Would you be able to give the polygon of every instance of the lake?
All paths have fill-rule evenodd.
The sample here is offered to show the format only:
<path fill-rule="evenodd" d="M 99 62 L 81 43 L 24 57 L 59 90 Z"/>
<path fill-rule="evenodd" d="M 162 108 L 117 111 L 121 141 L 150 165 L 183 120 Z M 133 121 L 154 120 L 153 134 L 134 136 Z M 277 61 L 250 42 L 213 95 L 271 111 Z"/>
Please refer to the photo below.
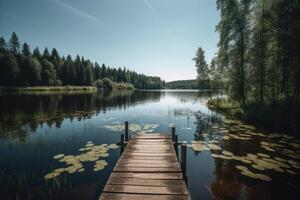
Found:
<path fill-rule="evenodd" d="M 300 194 L 299 172 L 300 168 L 300 141 L 288 135 L 264 132 L 242 122 L 228 119 L 221 115 L 208 109 L 205 102 L 216 95 L 190 90 L 183 91 L 177 90 L 172 91 L 164 90 L 161 91 L 132 91 L 114 92 L 105 94 L 96 92 L 76 93 L 60 93 L 4 94 L 0 95 L 0 199 L 53 199 L 94 200 L 98 199 L 109 176 L 120 155 L 120 149 L 115 144 L 120 141 L 120 134 L 124 132 L 124 121 L 129 121 L 130 127 L 130 132 L 144 132 L 150 134 L 154 132 L 170 133 L 170 127 L 175 126 L 180 141 L 188 144 L 187 157 L 187 183 L 192 199 L 263 199 L 293 199 Z"/>

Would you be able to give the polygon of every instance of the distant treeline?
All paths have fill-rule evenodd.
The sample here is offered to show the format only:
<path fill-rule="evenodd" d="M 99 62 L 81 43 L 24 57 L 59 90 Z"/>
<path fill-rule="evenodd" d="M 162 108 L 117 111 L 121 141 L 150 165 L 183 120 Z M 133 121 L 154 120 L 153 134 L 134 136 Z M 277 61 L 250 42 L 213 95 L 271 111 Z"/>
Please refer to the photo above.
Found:
<path fill-rule="evenodd" d="M 168 82 L 166 84 L 166 88 L 169 89 L 199 89 L 199 85 L 197 80 L 195 79 L 191 79 L 193 80 L 180 80 Z"/>
<path fill-rule="evenodd" d="M 11 36 L 7 44 L 3 37 L 0 37 L 0 86 L 24 87 L 33 86 L 57 86 L 66 85 L 89 86 L 93 85 L 96 80 L 107 78 L 114 82 L 121 83 L 129 83 L 133 84 L 135 88 L 148 89 L 160 89 L 164 87 L 165 83 L 158 77 L 152 77 L 134 72 L 125 68 L 111 68 L 102 63 L 101 67 L 97 62 L 94 63 L 87 59 L 78 55 L 74 59 L 69 55 L 66 57 L 60 56 L 57 50 L 54 47 L 50 53 L 47 47 L 42 54 L 37 47 L 31 52 L 30 46 L 25 42 L 22 46 L 15 32 Z"/>

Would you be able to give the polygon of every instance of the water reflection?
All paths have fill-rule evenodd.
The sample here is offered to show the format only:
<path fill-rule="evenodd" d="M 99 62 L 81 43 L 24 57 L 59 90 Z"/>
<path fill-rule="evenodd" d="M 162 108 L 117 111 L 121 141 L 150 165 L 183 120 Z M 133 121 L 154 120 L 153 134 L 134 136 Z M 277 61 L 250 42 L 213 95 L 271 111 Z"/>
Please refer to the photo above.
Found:
<path fill-rule="evenodd" d="M 218 114 L 209 110 L 205 105 L 206 100 L 216 95 L 207 92 L 185 91 L 126 91 L 128 92 L 98 93 L 91 93 L 23 94 L 10 94 L 0 95 L 0 189 L 0 199 L 79 199 L 97 200 L 119 156 L 119 150 L 109 149 L 109 155 L 103 153 L 105 144 L 119 143 L 120 135 L 124 131 L 123 122 L 128 119 L 130 126 L 130 132 L 140 131 L 149 132 L 168 132 L 170 124 L 174 124 L 180 141 L 187 141 L 188 145 L 195 148 L 188 148 L 187 171 L 189 189 L 193 199 L 293 199 L 290 195 L 299 195 L 300 141 L 289 136 L 263 132 L 241 122 L 229 120 Z M 57 171 L 61 171 L 63 167 L 65 171 L 55 178 L 45 181 L 45 175 Z M 66 162 L 60 162 L 52 158 L 61 154 L 68 155 Z M 247 167 L 253 174 L 239 170 L 237 166 Z M 265 181 L 263 176 L 254 177 L 259 173 L 270 177 L 272 181 Z M 96 157 L 106 161 L 95 162 Z M 74 165 L 78 173 L 68 173 L 74 171 Z"/>
<path fill-rule="evenodd" d="M 155 102 L 159 101 L 163 94 L 159 92 L 138 92 L 134 93 L 133 91 L 117 91 L 119 92 L 101 93 L 62 93 L 54 94 L 36 93 L 32 95 L 22 94 L 14 94 L 0 95 L 0 136 L 6 138 L 18 138 L 22 141 L 25 141 L 26 133 L 35 132 L 40 125 L 46 125 L 50 127 L 54 126 L 60 128 L 64 119 L 76 120 L 80 121 L 83 119 L 87 119 L 94 115 L 107 112 L 108 110 L 122 109 L 126 110 L 126 108 L 134 106 L 140 103 L 151 102 Z"/>
<path fill-rule="evenodd" d="M 254 128 L 239 121 L 229 120 L 217 114 L 205 114 L 199 111 L 195 113 L 196 127 L 194 136 L 195 140 L 191 145 L 195 156 L 199 156 L 208 150 L 213 160 L 213 173 L 216 177 L 210 184 L 206 185 L 207 190 L 213 198 L 218 199 L 276 199 L 291 198 L 299 195 L 299 178 L 298 174 L 300 167 L 300 141 L 288 135 L 262 132 Z"/>

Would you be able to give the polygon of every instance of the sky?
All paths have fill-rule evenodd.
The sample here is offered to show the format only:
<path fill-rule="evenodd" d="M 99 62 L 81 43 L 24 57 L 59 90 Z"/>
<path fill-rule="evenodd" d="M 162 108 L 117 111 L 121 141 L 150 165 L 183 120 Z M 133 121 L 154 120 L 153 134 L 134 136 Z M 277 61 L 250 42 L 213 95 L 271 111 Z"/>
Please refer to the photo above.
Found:
<path fill-rule="evenodd" d="M 33 48 L 37 46 L 41 49 L 48 47 L 49 49 L 56 48 L 62 56 L 69 54 L 73 56 L 78 54 L 94 62 L 103 63 L 112 67 L 125 67 L 140 73 L 152 76 L 158 76 L 167 81 L 191 79 L 196 78 L 195 62 L 192 60 L 198 47 L 202 47 L 205 51 L 206 60 L 208 64 L 217 51 L 218 34 L 214 31 L 219 19 L 215 0 L 0 0 L 0 35 L 8 40 L 12 32 L 16 32 L 22 42 L 27 42 Z"/>

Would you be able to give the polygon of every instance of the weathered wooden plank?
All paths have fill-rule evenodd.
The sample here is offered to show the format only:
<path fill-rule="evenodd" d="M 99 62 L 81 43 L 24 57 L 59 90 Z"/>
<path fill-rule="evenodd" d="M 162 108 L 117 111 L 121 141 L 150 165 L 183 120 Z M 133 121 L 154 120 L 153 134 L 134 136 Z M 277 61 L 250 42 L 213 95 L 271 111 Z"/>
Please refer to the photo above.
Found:
<path fill-rule="evenodd" d="M 157 144 L 151 145 L 137 144 L 131 144 L 130 148 L 158 148 L 156 149 L 162 148 L 160 149 L 166 148 L 170 148 L 170 145 L 161 145 Z"/>
<path fill-rule="evenodd" d="M 171 135 L 167 134 L 152 133 L 150 134 L 132 134 L 131 139 L 134 138 L 171 138 Z"/>
<path fill-rule="evenodd" d="M 173 152 L 173 151 L 166 149 L 159 150 L 153 149 L 127 149 L 123 152 L 127 151 L 125 152 L 130 153 L 128 152 L 133 153 L 168 153 Z"/>
<path fill-rule="evenodd" d="M 181 185 L 185 185 L 185 184 L 184 180 L 156 180 L 150 179 L 132 178 L 114 177 L 110 177 L 108 181 L 107 180 L 107 184 L 114 185 L 131 185 L 150 186 L 168 186 Z"/>
<path fill-rule="evenodd" d="M 128 152 L 124 152 L 124 156 L 128 156 L 126 155 L 131 156 L 149 156 L 153 157 L 160 156 L 172 156 L 173 158 L 174 154 L 175 153 L 142 153 Z"/>
<path fill-rule="evenodd" d="M 160 143 L 168 145 L 170 139 L 158 141 L 152 141 L 148 140 L 150 141 L 144 140 L 145 141 L 140 141 L 140 139 L 135 139 L 137 140 L 133 139 L 130 141 L 132 144 L 138 143 L 142 143 L 155 144 L 160 144 Z"/>
<path fill-rule="evenodd" d="M 156 195 L 150 194 L 152 195 L 134 194 L 130 194 L 112 193 L 103 193 L 100 199 L 101 200 L 190 200 L 190 199 L 189 195 Z"/>
<path fill-rule="evenodd" d="M 123 185 L 109 185 L 109 184 L 105 186 L 103 190 L 105 192 L 123 193 L 140 194 L 162 194 L 160 195 L 169 194 L 188 194 L 188 193 L 185 186 L 184 188 L 184 185 L 163 186 L 158 186 L 160 187 L 154 186 L 141 186 Z"/>
<path fill-rule="evenodd" d="M 149 163 L 158 164 L 178 164 L 178 163 L 177 159 L 176 161 L 160 160 L 154 160 L 138 159 L 119 159 L 118 164 L 123 163 L 121 164 L 126 163 L 124 164 L 129 163 L 129 164 L 132 163 L 144 163 L 149 165 Z"/>
<path fill-rule="evenodd" d="M 156 163 L 150 162 L 152 164 L 149 164 L 149 162 L 119 162 L 118 165 L 118 167 L 149 167 L 153 168 L 162 167 L 179 167 L 179 164 L 177 163 L 159 162 L 154 162 Z"/>
<path fill-rule="evenodd" d="M 183 178 L 182 173 L 141 173 L 123 172 L 113 172 L 111 175 L 111 177 L 116 177 L 131 178 L 135 178 L 152 179 L 166 179 L 173 180 L 180 179 L 182 180 Z"/>
<path fill-rule="evenodd" d="M 175 158 L 172 156 L 154 156 L 156 157 L 150 156 L 134 156 L 128 155 L 130 156 L 122 156 L 121 160 L 122 159 L 138 160 L 163 160 L 173 162 L 177 161 L 177 158 Z"/>
<path fill-rule="evenodd" d="M 133 135 L 121 157 L 119 159 L 106 185 L 100 198 L 101 200 L 106 199 L 112 200 L 117 199 L 126 199 L 165 200 L 190 199 L 190 197 L 184 181 L 180 166 L 178 162 L 172 140 L 170 135 L 152 134 L 141 134 L 137 135 Z"/>
<path fill-rule="evenodd" d="M 113 171 L 116 172 L 181 172 L 181 169 L 178 167 L 155 167 L 157 168 L 149 167 L 138 167 L 116 166 Z"/>
<path fill-rule="evenodd" d="M 136 141 L 143 142 L 170 142 L 168 141 L 172 138 L 133 138 L 129 141 L 136 142 Z"/>

